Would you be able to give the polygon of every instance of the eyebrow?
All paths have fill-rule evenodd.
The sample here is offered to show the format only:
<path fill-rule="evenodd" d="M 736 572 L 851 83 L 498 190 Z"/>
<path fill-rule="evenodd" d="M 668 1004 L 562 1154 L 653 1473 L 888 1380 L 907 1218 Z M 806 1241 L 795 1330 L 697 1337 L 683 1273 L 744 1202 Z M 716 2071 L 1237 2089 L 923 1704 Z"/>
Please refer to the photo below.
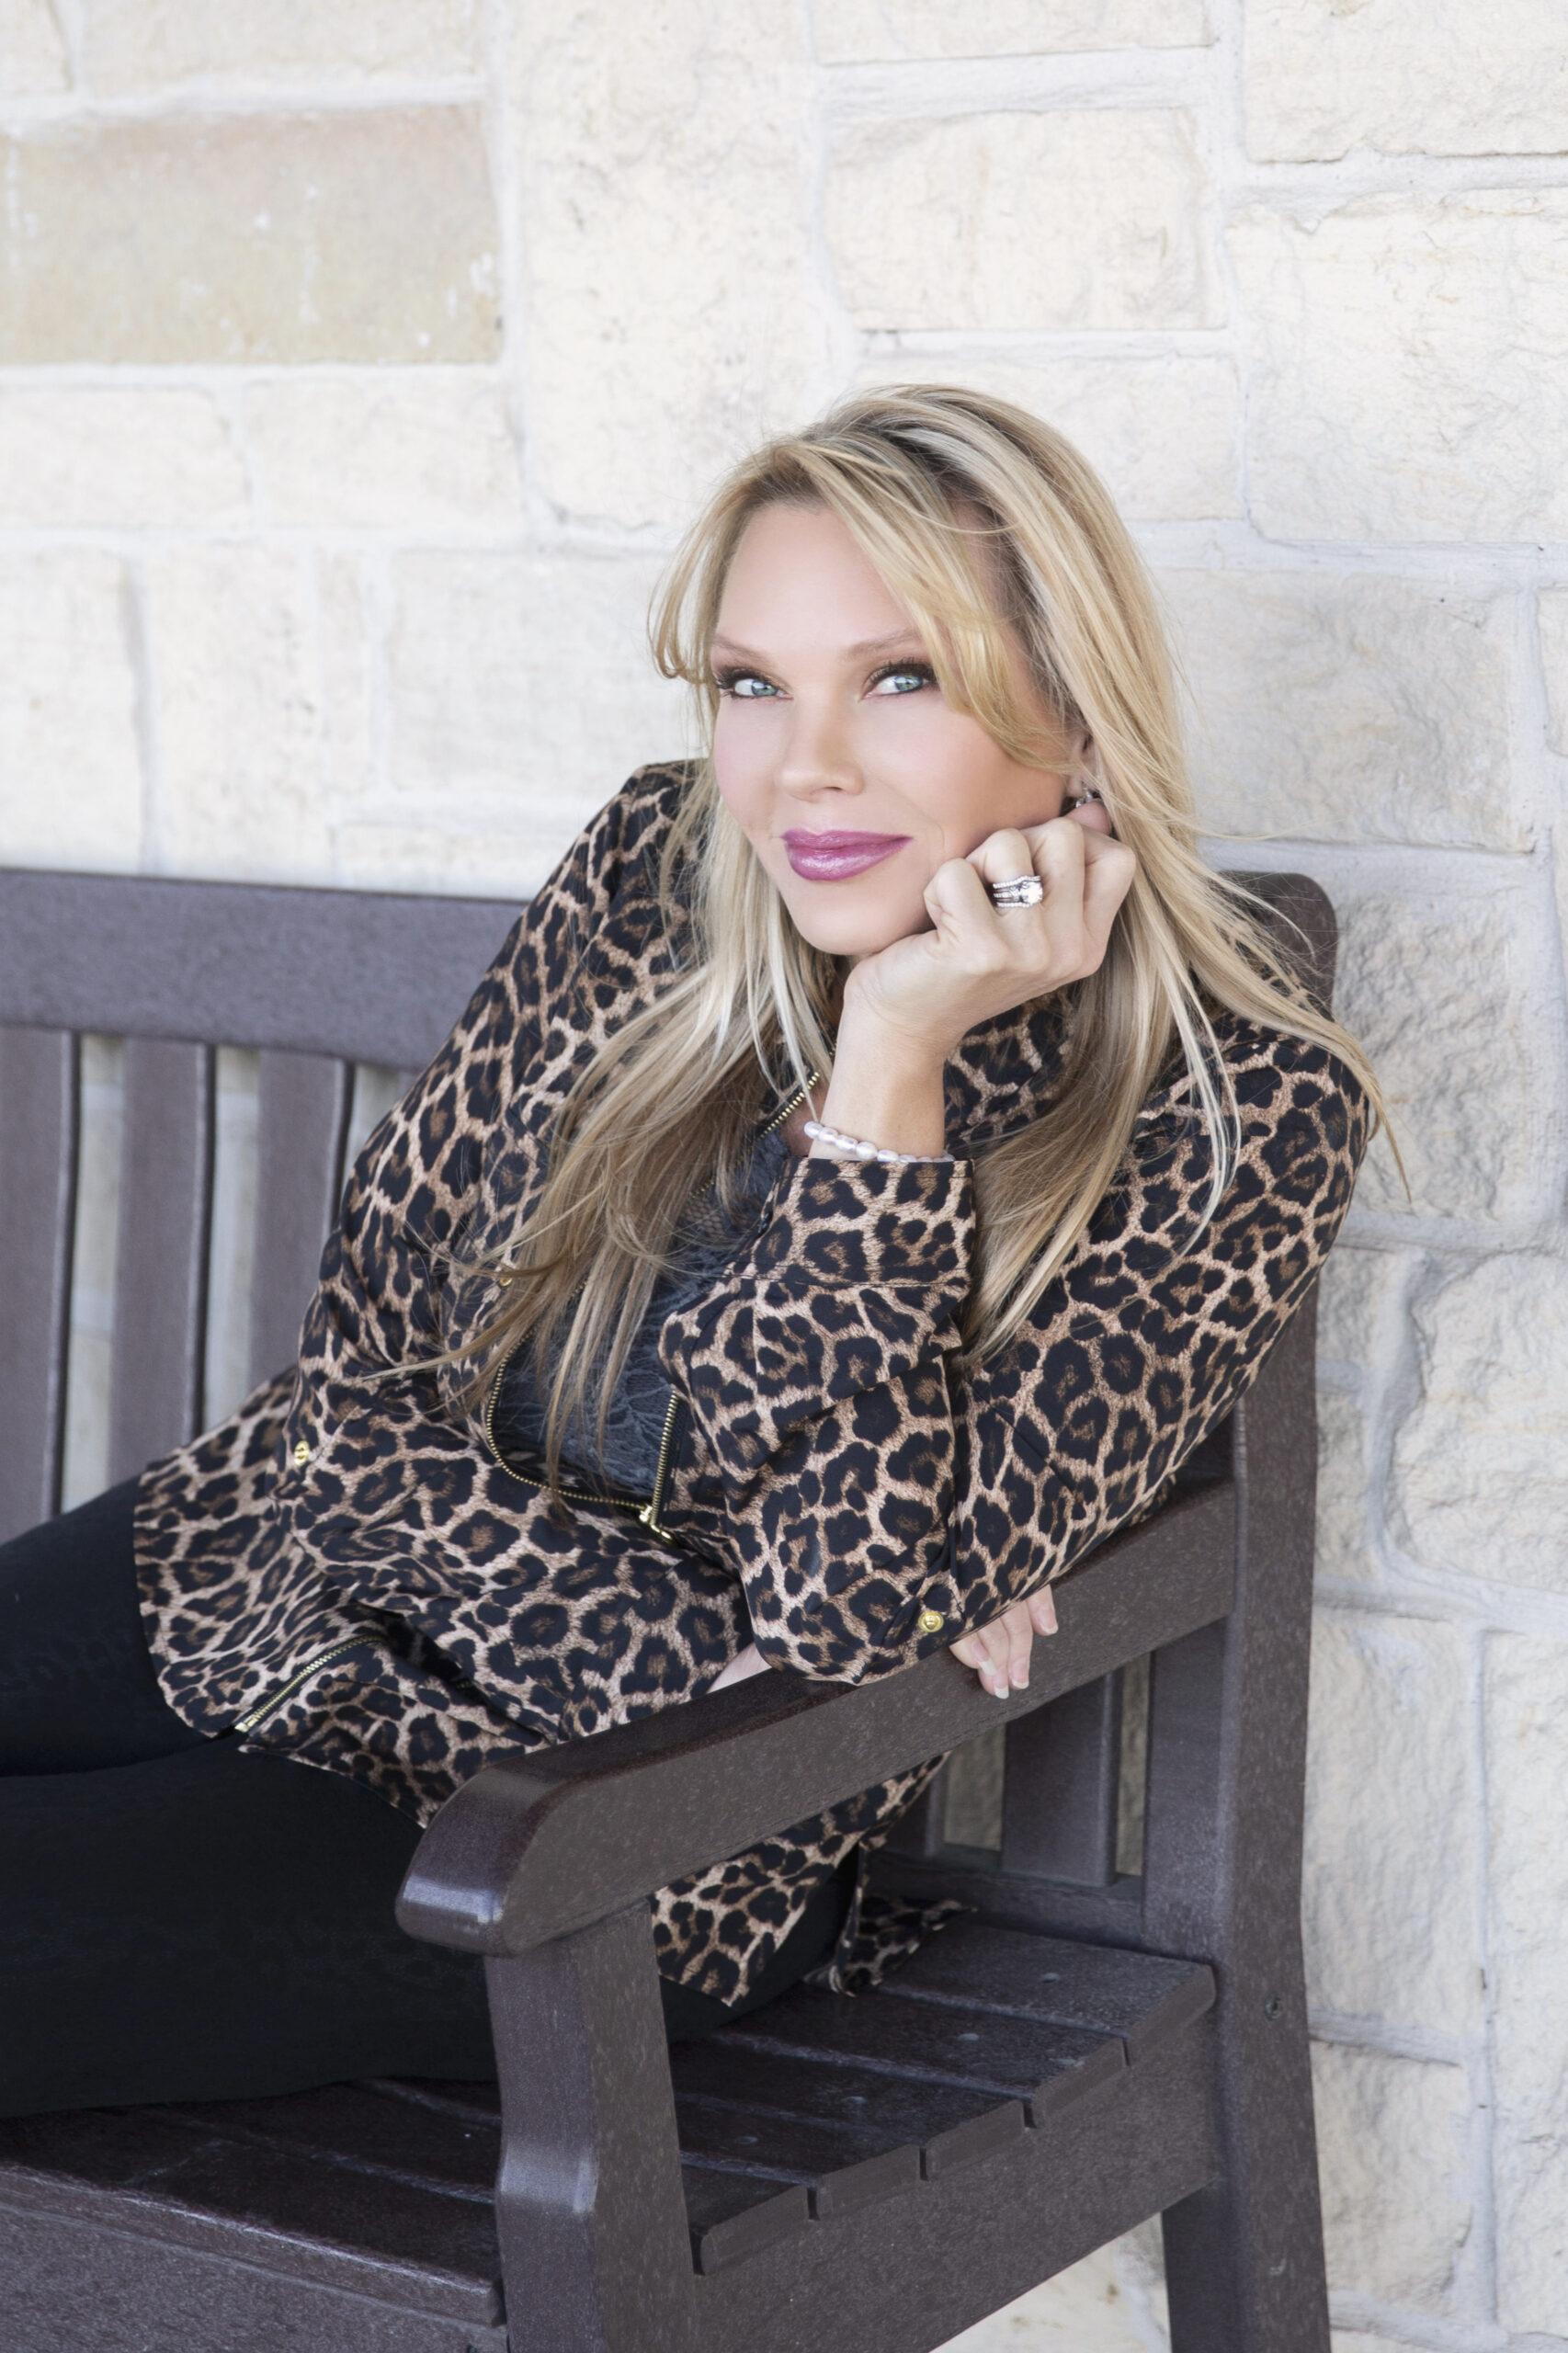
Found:
<path fill-rule="evenodd" d="M 848 658 L 861 657 L 921 641 L 917 630 L 911 626 L 879 637 L 856 642 L 842 649 Z M 713 650 L 721 648 L 751 660 L 766 663 L 767 657 L 761 655 L 755 650 L 716 632 L 710 643 Z"/>

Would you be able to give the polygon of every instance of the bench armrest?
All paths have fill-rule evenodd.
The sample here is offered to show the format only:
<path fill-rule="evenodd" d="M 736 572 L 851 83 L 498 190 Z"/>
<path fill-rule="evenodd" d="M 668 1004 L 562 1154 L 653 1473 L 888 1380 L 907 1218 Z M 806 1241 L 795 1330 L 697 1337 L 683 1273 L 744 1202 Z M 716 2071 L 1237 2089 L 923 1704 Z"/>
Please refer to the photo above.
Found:
<path fill-rule="evenodd" d="M 612 1915 L 678 1878 L 723 1859 L 803 1819 L 1226 1615 L 1233 1604 L 1236 1491 L 1228 1479 L 1188 1489 L 1104 1544 L 1057 1584 L 1059 1631 L 1034 1644 L 1029 1686 L 998 1701 L 947 1651 L 869 1684 L 831 1683 L 780 1668 L 583 1739 L 494 1760 L 462 1785 L 428 1825 L 397 1897 L 396 1918 L 410 1935 L 471 1951 L 512 1956 Z"/>

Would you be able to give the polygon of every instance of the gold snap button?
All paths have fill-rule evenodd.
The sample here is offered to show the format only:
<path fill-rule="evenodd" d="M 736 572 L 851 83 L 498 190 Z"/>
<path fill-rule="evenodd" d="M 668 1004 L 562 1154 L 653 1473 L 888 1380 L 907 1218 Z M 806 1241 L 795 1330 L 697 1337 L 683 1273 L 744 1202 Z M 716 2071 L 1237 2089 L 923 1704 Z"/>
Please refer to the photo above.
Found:
<path fill-rule="evenodd" d="M 302 1438 L 296 1442 L 292 1450 L 293 1461 L 298 1465 L 302 1466 L 312 1459 L 312 1449 L 307 1441 Z"/>
<path fill-rule="evenodd" d="M 507 1269 L 500 1269 L 495 1272 L 494 1279 L 498 1287 L 505 1287 L 510 1284 L 513 1279 L 512 1270 Z"/>
<path fill-rule="evenodd" d="M 919 1630 L 924 1632 L 931 1632 L 939 1630 L 945 1622 L 943 1614 L 931 1608 L 925 1608 L 919 1614 L 917 1623 Z"/>

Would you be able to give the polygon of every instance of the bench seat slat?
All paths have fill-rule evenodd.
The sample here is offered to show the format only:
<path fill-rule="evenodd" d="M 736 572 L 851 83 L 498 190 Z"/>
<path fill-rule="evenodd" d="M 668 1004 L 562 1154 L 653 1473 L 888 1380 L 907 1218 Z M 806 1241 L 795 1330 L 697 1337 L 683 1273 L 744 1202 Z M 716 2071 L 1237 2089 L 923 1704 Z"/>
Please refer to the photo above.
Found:
<path fill-rule="evenodd" d="M 494 2209 L 482 2200 L 447 2195 L 313 2158 L 300 2151 L 234 2139 L 142 2109 L 104 2109 L 0 2120 L 0 2156 L 6 2201 L 58 2215 L 105 2222 L 168 2245 L 252 2262 L 264 2248 L 267 2266 L 293 2277 L 459 2320 L 494 2321 L 501 2312 L 500 2262 Z"/>
<path fill-rule="evenodd" d="M 841 1995 L 813 1987 L 795 1987 L 757 2011 L 734 2019 L 723 2031 L 757 2046 L 829 2062 L 838 2060 L 920 2080 L 947 2084 L 1022 2101 L 1030 2125 L 1125 2072 L 1121 2039 L 966 2007 L 884 1999 L 892 1979 L 871 1996 Z"/>
<path fill-rule="evenodd" d="M 926 2177 L 949 2171 L 1022 2136 L 1027 2128 L 1022 2101 L 843 2064 L 819 2064 L 790 2053 L 747 2046 L 722 2029 L 717 2034 L 672 2048 L 672 2071 L 678 2100 L 687 2093 L 724 2101 L 766 2124 L 778 2118 L 830 2123 L 871 2121 L 889 2143 L 915 2144 Z"/>
<path fill-rule="evenodd" d="M 1211 2006 L 1216 1994 L 1213 1972 L 1206 1964 L 1110 1946 L 1098 1946 L 981 1922 L 955 1921 L 890 1974 L 883 1990 L 903 2000 L 971 2009 L 1117 2035 L 1124 2043 L 1129 2063 L 1165 2040 Z"/>

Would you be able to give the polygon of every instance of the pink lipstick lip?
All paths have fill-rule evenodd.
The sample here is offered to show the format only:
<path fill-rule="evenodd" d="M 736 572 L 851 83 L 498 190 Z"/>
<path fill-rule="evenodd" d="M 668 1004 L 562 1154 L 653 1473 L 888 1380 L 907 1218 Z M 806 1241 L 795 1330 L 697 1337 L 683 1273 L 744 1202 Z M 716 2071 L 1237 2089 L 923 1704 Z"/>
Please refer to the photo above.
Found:
<path fill-rule="evenodd" d="M 909 840 L 909 836 L 836 831 L 815 833 L 794 828 L 782 835 L 793 870 L 809 879 L 830 880 L 858 872 L 879 861 Z"/>

